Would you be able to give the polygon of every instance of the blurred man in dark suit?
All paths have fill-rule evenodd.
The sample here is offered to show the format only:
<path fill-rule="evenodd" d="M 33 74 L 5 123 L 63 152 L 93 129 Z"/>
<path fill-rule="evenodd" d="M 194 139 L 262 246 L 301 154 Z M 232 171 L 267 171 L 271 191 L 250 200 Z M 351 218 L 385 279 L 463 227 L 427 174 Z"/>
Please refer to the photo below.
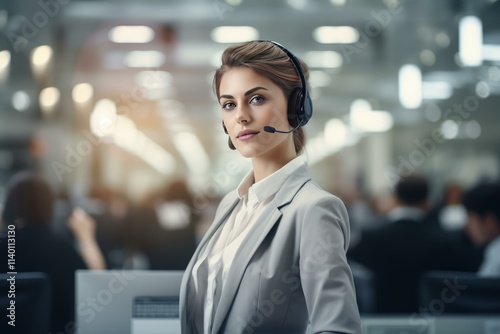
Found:
<path fill-rule="evenodd" d="M 446 254 L 446 246 L 441 245 L 441 240 L 437 228 L 423 222 L 428 204 L 429 185 L 423 177 L 417 176 L 410 176 L 401 179 L 396 186 L 394 192 L 396 207 L 387 214 L 387 224 L 377 230 L 367 231 L 363 233 L 359 244 L 348 252 L 348 258 L 364 265 L 373 271 L 375 279 L 376 313 L 407 313 L 418 312 L 418 283 L 422 274 L 429 270 L 448 270 L 446 260 L 453 256 Z"/>
<path fill-rule="evenodd" d="M 463 201 L 468 213 L 468 223 L 466 227 L 466 232 L 476 246 L 485 246 L 484 259 L 478 271 L 478 275 L 488 277 L 500 277 L 500 183 L 493 183 L 489 184 L 482 184 L 475 187 L 466 193 Z"/>

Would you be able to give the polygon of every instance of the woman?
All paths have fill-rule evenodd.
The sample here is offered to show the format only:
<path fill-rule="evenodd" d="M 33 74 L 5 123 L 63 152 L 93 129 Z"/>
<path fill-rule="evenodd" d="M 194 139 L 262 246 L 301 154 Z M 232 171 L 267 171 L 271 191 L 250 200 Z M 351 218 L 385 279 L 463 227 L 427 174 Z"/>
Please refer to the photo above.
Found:
<path fill-rule="evenodd" d="M 74 236 L 79 253 L 75 248 L 72 243 L 53 231 L 52 225 L 54 202 L 54 194 L 48 183 L 42 177 L 29 172 L 20 172 L 13 176 L 9 183 L 2 219 L 4 231 L 15 229 L 15 268 L 17 272 L 44 272 L 50 277 L 52 289 L 52 302 L 50 328 L 52 333 L 66 333 L 68 328 L 74 327 L 74 278 L 76 269 L 105 269 L 105 261 L 95 239 L 95 221 L 81 209 L 75 209 L 68 220 L 68 225 Z M 7 251 L 6 232 L 0 238 L 0 247 L 2 255 L 6 259 Z M 4 273 L 10 271 L 5 260 L 0 267 Z"/>
<path fill-rule="evenodd" d="M 237 189 L 224 197 L 217 210 L 214 222 L 199 245 L 184 275 L 180 300 L 182 333 L 304 333 L 309 322 L 314 333 L 361 333 L 351 271 L 346 261 L 349 236 L 348 216 L 343 203 L 336 197 L 323 190 L 311 180 L 308 167 L 300 154 L 305 143 L 302 127 L 312 115 L 312 106 L 307 90 L 305 66 L 287 50 L 278 44 L 270 41 L 254 41 L 229 47 L 222 55 L 222 65 L 216 72 L 214 79 L 215 91 L 222 110 L 223 128 L 229 136 L 229 146 L 251 160 L 253 168 L 241 182 Z"/>

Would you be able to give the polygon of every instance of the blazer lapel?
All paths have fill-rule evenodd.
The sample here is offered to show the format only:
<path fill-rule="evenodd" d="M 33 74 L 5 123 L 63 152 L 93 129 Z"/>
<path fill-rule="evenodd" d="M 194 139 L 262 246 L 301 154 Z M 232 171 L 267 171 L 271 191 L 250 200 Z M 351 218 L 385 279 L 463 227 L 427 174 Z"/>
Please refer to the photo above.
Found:
<path fill-rule="evenodd" d="M 188 328 L 186 303 L 188 300 L 188 295 L 194 264 L 197 262 L 201 252 L 220 226 L 227 218 L 237 204 L 239 199 L 235 192 L 232 192 L 221 205 L 216 216 L 215 215 L 214 221 L 200 242 L 187 267 L 185 271 L 189 275 L 184 275 L 181 285 L 179 306 L 182 313 L 181 318 L 183 322 L 183 328 Z"/>
<path fill-rule="evenodd" d="M 217 309 L 213 320 L 212 333 L 218 333 L 226 317 L 240 284 L 247 266 L 256 251 L 275 224 L 279 221 L 282 216 L 281 207 L 290 203 L 300 189 L 310 178 L 307 165 L 303 165 L 296 170 L 293 174 L 288 177 L 281 189 L 277 193 L 273 202 L 264 210 L 247 236 L 240 246 L 236 254 L 225 282 Z"/>

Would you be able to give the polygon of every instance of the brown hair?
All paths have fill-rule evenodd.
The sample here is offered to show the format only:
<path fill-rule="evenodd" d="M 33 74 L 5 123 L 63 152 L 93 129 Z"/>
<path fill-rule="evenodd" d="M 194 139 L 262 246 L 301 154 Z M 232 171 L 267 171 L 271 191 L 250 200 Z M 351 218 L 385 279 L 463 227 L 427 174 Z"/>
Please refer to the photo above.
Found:
<path fill-rule="evenodd" d="M 3 220 L 7 225 L 14 224 L 20 219 L 25 226 L 42 226 L 49 227 L 52 223 L 54 202 L 55 200 L 53 192 L 48 183 L 40 176 L 27 171 L 23 171 L 14 175 L 9 182 L 3 215 Z"/>
<path fill-rule="evenodd" d="M 292 61 L 286 53 L 273 43 L 265 41 L 253 41 L 231 46 L 226 49 L 222 55 L 222 66 L 216 70 L 213 83 L 217 98 L 220 94 L 220 85 L 223 75 L 230 69 L 238 67 L 244 67 L 252 69 L 257 73 L 268 78 L 282 90 L 287 99 L 295 88 L 301 87 L 301 81 L 296 68 Z M 302 127 L 300 127 L 293 132 L 293 138 L 296 154 L 302 153 L 305 143 L 305 136 Z M 309 76 L 307 65 L 301 61 L 302 69 L 307 81 Z M 235 148 L 229 137 L 228 143 L 231 150 Z"/>

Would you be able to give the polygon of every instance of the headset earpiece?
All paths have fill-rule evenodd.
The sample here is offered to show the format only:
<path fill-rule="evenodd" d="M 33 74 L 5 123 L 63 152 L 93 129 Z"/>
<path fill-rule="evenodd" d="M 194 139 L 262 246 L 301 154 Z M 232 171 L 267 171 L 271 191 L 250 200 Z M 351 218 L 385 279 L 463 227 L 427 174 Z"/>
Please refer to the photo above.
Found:
<path fill-rule="evenodd" d="M 306 124 L 310 119 L 312 117 L 313 109 L 312 101 L 308 92 L 307 83 L 303 69 L 299 59 L 282 45 L 276 42 L 268 40 L 259 40 L 259 42 L 269 42 L 280 48 L 284 52 L 285 52 L 292 62 L 296 70 L 301 82 L 301 87 L 294 89 L 288 99 L 288 111 L 287 109 L 289 124 L 293 127 L 302 126 Z"/>
<path fill-rule="evenodd" d="M 287 112 L 289 124 L 293 127 L 296 127 L 301 121 L 299 116 L 301 112 L 303 101 L 302 89 L 298 87 L 293 90 L 290 95 L 288 101 L 288 108 Z"/>

